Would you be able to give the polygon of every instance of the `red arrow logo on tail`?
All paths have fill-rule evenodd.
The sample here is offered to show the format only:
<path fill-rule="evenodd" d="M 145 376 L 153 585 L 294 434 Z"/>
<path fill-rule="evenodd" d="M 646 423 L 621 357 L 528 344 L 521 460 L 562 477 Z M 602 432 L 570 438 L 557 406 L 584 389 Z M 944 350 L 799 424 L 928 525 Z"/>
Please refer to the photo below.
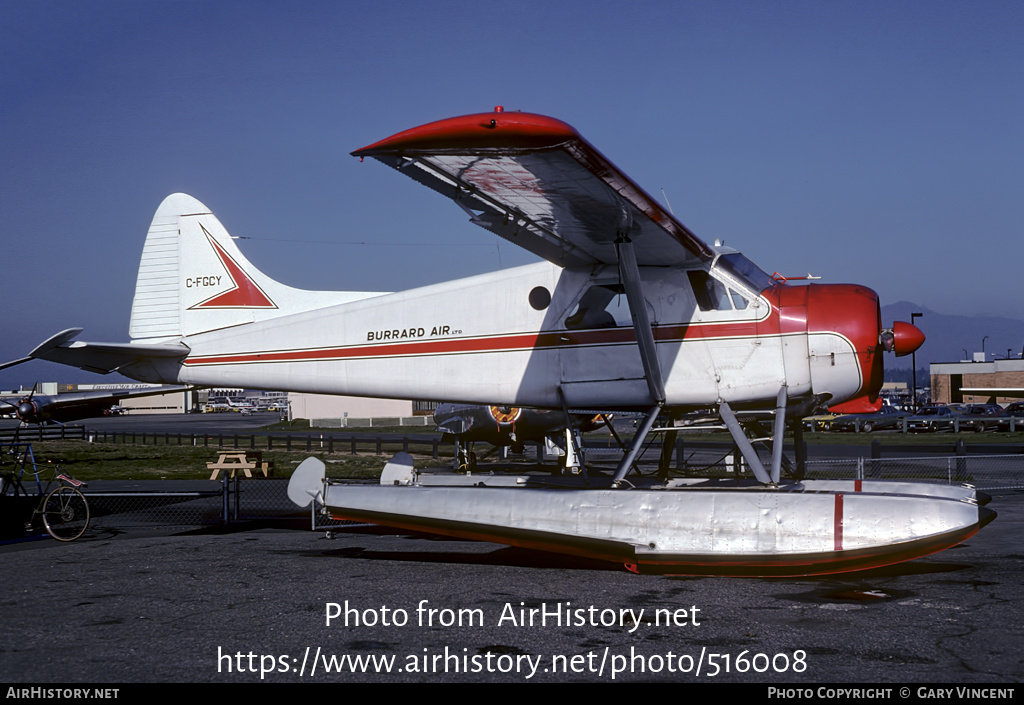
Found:
<path fill-rule="evenodd" d="M 278 308 L 262 290 L 243 270 L 225 250 L 219 245 L 205 228 L 200 226 L 232 281 L 233 287 L 227 291 L 223 292 L 192 306 L 189 310 L 215 308 Z"/>

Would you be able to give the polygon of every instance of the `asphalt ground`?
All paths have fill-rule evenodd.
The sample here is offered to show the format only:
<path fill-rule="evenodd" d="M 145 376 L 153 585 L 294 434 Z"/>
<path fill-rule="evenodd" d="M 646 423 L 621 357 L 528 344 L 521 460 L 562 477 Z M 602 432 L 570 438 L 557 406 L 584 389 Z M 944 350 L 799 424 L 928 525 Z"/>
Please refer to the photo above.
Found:
<path fill-rule="evenodd" d="M 637 576 L 614 565 L 496 545 L 366 527 L 337 532 L 333 540 L 307 529 L 304 521 L 289 529 L 243 524 L 220 531 L 95 533 L 65 545 L 46 538 L 0 544 L 0 683 L 134 683 L 657 682 L 781 684 L 875 684 L 896 689 L 905 684 L 1007 684 L 1024 680 L 1024 609 L 1022 605 L 1024 492 L 992 493 L 999 518 L 961 546 L 930 557 L 874 571 L 798 580 Z M 208 423 L 198 414 L 185 425 Z M 232 420 L 256 426 L 252 416 Z M 127 419 L 102 419 L 121 426 Z"/>
<path fill-rule="evenodd" d="M 1007 684 L 1024 680 L 1024 606 L 1020 600 L 1024 573 L 1024 493 L 1004 493 L 990 503 L 1000 517 L 961 546 L 936 555 L 883 569 L 818 578 L 760 579 L 637 576 L 613 565 L 508 547 L 365 527 L 337 533 L 334 540 L 308 530 L 240 525 L 229 530 L 87 536 L 67 545 L 44 539 L 0 545 L 0 683 L 40 683 L 477 682 L 654 682 L 793 684 L 870 684 L 895 688 L 917 684 Z"/>

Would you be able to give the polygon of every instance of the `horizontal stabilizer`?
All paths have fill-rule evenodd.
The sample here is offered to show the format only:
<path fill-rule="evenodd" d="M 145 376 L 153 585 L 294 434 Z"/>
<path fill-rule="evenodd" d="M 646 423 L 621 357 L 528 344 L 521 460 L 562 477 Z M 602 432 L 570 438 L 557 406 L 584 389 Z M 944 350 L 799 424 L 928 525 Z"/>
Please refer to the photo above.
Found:
<path fill-rule="evenodd" d="M 188 354 L 190 348 L 180 343 L 157 344 L 147 345 L 124 343 L 104 343 L 70 342 L 83 330 L 80 328 L 66 330 L 49 339 L 32 351 L 27 359 L 40 359 L 76 367 L 88 371 L 103 374 L 130 368 L 135 372 L 147 368 L 152 368 L 161 361 L 177 363 Z M 132 373 L 133 378 L 144 380 L 153 376 L 140 377 Z"/>
<path fill-rule="evenodd" d="M 72 339 L 84 330 L 80 328 L 71 328 L 54 335 L 39 345 L 25 357 L 4 363 L 0 363 L 0 370 L 15 366 L 35 359 L 45 359 L 44 354 L 67 341 Z"/>

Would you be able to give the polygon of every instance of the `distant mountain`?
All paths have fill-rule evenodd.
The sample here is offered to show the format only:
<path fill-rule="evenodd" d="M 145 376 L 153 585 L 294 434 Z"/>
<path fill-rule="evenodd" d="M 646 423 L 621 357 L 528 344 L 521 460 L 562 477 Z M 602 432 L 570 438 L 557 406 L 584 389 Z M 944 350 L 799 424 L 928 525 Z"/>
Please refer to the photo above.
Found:
<path fill-rule="evenodd" d="M 896 320 L 910 322 L 910 313 L 923 313 L 924 315 L 915 319 L 915 325 L 923 331 L 927 339 L 916 354 L 918 368 L 934 362 L 954 362 L 973 358 L 973 353 L 982 351 L 983 340 L 987 360 L 1006 358 L 1008 351 L 1011 358 L 1020 358 L 1024 347 L 1024 321 L 994 316 L 962 316 L 941 314 L 914 303 L 903 301 L 881 307 L 883 325 L 888 328 Z M 886 356 L 886 368 L 911 368 L 911 356 L 897 358 Z"/>

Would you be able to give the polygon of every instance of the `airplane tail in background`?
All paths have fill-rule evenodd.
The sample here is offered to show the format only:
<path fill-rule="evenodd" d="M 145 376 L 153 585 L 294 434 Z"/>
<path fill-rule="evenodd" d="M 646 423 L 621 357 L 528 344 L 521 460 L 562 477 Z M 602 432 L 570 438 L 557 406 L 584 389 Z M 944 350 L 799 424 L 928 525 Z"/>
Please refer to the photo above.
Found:
<path fill-rule="evenodd" d="M 158 208 L 148 232 L 141 259 L 130 323 L 130 337 L 136 343 L 156 343 L 204 332 L 348 302 L 377 295 L 371 292 L 316 292 L 297 289 L 280 284 L 258 270 L 243 256 L 221 223 L 207 207 L 189 195 L 178 193 L 167 197 Z"/>

